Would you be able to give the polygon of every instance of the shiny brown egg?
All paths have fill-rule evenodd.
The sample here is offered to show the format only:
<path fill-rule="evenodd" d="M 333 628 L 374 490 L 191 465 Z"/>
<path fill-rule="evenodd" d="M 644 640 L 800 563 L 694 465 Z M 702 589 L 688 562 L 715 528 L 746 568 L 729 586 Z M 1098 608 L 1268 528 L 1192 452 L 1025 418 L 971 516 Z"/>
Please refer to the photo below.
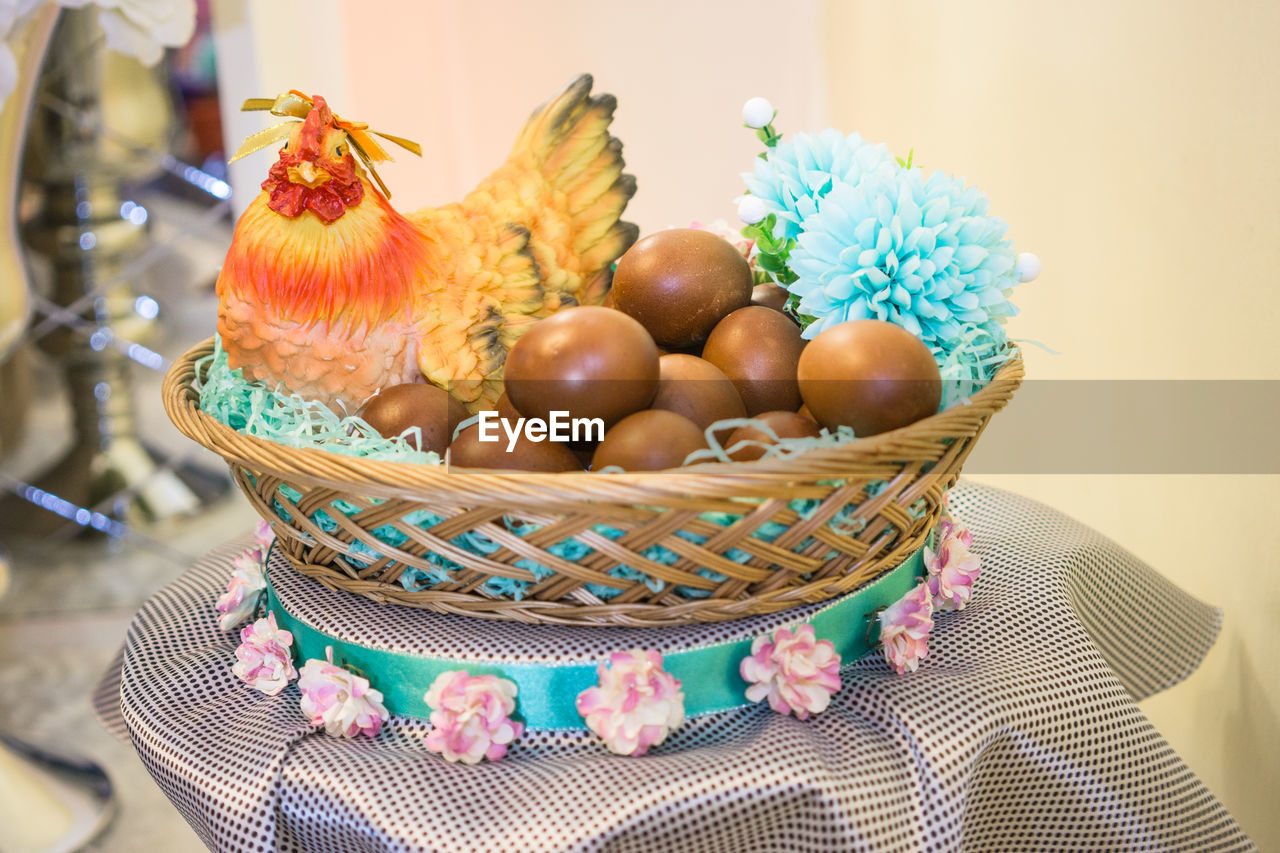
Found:
<path fill-rule="evenodd" d="M 468 417 L 465 407 L 441 388 L 427 383 L 405 383 L 385 388 L 367 402 L 358 414 L 384 437 L 398 436 L 415 426 L 420 430 L 421 440 L 420 450 L 444 454 L 457 424 Z"/>
<path fill-rule="evenodd" d="M 770 308 L 782 313 L 789 298 L 789 292 L 784 288 L 771 282 L 766 282 L 754 286 L 751 297 L 751 304 Z"/>
<path fill-rule="evenodd" d="M 780 410 L 796 411 L 802 403 L 796 377 L 796 368 L 802 351 L 805 347 L 800 328 L 782 313 L 766 307 L 753 305 L 739 309 L 728 315 L 715 327 L 704 346 L 702 357 L 720 369 L 732 382 L 739 393 L 748 415 Z"/>
<path fill-rule="evenodd" d="M 703 341 L 719 321 L 729 313 L 750 303 L 752 291 L 752 277 L 749 265 L 741 253 L 729 242 L 707 230 L 678 228 L 656 232 L 637 242 L 618 261 L 611 291 L 615 307 L 638 320 L 661 346 L 672 348 L 684 348 Z"/>
<path fill-rule="evenodd" d="M 534 441 L 528 438 L 523 431 L 519 434 L 514 447 L 508 450 L 508 438 L 500 426 L 497 430 L 499 440 L 491 442 L 480 441 L 480 424 L 473 424 L 460 432 L 449 447 L 447 461 L 450 467 L 504 469 L 538 472 L 580 471 L 584 467 L 565 445 L 548 440 Z"/>
<path fill-rule="evenodd" d="M 602 418 L 606 427 L 649 405 L 657 390 L 659 377 L 658 352 L 653 340 L 638 321 L 619 311 L 597 306 L 581 306 L 562 310 L 536 323 L 510 348 L 505 365 L 505 389 L 511 404 L 525 417 L 547 419 L 552 411 L 564 411 L 574 418 Z"/>
<path fill-rule="evenodd" d="M 659 359 L 660 379 L 658 391 L 650 407 L 674 412 L 686 417 L 703 430 L 718 420 L 746 417 L 746 410 L 734 385 L 721 370 L 702 358 L 685 354 L 667 354 Z"/>
<path fill-rule="evenodd" d="M 645 410 L 626 417 L 609 430 L 597 448 L 592 460 L 592 469 L 598 471 L 608 466 L 616 466 L 628 471 L 651 471 L 679 467 L 689 454 L 706 446 L 702 430 L 687 418 L 667 410 Z"/>
<path fill-rule="evenodd" d="M 861 320 L 838 324 L 823 331 L 810 342 L 799 359 L 798 370 L 799 387 L 805 404 L 820 424 L 832 429 L 840 425 L 849 425 L 857 436 L 864 437 L 899 428 L 936 413 L 941 399 L 941 379 L 937 363 L 926 345 L 908 331 L 892 323 L 875 320 Z"/>
<path fill-rule="evenodd" d="M 820 428 L 814 421 L 794 412 L 786 411 L 775 411 L 761 414 L 754 418 L 772 430 L 778 439 L 816 437 L 820 435 Z M 738 443 L 743 441 L 756 442 L 760 445 L 773 445 L 777 443 L 768 433 L 757 427 L 749 425 L 737 429 L 721 444 L 725 449 L 730 450 L 729 457 L 736 461 L 751 461 L 764 457 L 766 447 L 753 444 L 732 450 Z"/>
<path fill-rule="evenodd" d="M 508 394 L 504 391 L 498 398 L 495 403 L 494 407 L 500 417 L 507 420 L 513 421 L 518 420 L 521 416 L 520 414 L 511 403 Z"/>

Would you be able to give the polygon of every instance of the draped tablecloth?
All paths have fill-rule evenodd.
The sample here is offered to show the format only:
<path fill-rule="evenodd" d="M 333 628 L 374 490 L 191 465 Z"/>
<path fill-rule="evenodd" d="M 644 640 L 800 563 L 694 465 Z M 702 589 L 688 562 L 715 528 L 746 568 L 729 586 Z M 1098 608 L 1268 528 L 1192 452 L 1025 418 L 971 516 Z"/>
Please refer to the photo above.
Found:
<path fill-rule="evenodd" d="M 649 851 L 990 850 L 1254 849 L 1235 821 L 1139 710 L 1136 701 L 1179 682 L 1197 666 L 1220 630 L 1221 611 L 1193 599 L 1114 543 L 1051 508 L 1006 492 L 961 482 L 950 497 L 953 513 L 971 528 L 984 569 L 966 610 L 937 614 L 929 654 L 916 673 L 896 676 L 876 654 L 845 663 L 843 685 L 826 712 L 803 722 L 761 706 L 689 720 L 646 757 L 613 756 L 588 732 L 525 733 L 502 761 L 471 766 L 447 763 L 422 745 L 430 723 L 394 717 L 375 740 L 331 738 L 304 721 L 295 684 L 273 698 L 245 687 L 231 673 L 237 637 L 219 630 L 213 606 L 245 541 L 218 548 L 145 604 L 134 619 L 118 664 L 106 674 L 95 699 L 104 723 L 130 738 L 152 775 L 212 851 Z M 510 626 L 466 619 L 466 628 L 489 644 Z"/>

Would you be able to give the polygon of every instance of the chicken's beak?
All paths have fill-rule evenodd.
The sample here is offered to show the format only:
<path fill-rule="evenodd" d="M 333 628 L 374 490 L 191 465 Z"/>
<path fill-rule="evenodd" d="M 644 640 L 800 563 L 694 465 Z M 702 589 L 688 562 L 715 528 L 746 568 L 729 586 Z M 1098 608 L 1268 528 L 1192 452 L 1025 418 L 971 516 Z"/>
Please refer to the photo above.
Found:
<path fill-rule="evenodd" d="M 309 161 L 303 160 L 295 166 L 290 166 L 287 171 L 288 177 L 291 182 L 314 188 L 330 180 L 330 176 L 328 172 Z"/>

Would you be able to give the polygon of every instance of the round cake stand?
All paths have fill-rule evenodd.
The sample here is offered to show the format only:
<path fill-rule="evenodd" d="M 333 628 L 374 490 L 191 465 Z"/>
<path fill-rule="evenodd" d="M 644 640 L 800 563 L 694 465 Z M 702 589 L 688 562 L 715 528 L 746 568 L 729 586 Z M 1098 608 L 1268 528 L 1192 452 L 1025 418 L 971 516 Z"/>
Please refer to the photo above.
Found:
<path fill-rule="evenodd" d="M 332 737 L 311 727 L 296 683 L 270 696 L 247 687 L 232 672 L 238 636 L 221 628 L 215 605 L 248 538 L 220 547 L 147 602 L 132 622 L 122 655 L 99 689 L 96 706 L 126 734 L 150 773 L 208 847 L 229 853 L 264 851 L 443 850 L 481 853 L 606 850 L 616 853 L 762 851 L 1100 849 L 1256 850 L 1228 812 L 1144 717 L 1136 701 L 1177 682 L 1194 670 L 1216 638 L 1221 612 L 1190 597 L 1114 543 L 1050 508 L 988 487 L 962 483 L 952 492 L 952 511 L 971 529 L 983 569 L 977 590 L 964 611 L 937 614 L 928 654 L 915 673 L 899 676 L 874 655 L 848 660 L 828 708 L 804 721 L 762 705 L 691 717 L 645 757 L 614 756 L 592 733 L 550 726 L 526 729 L 500 761 L 452 765 L 425 746 L 431 723 L 408 715 L 393 716 L 374 739 Z M 448 659 L 479 673 L 483 659 L 516 676 L 515 663 L 593 663 L 621 648 L 656 648 L 671 667 L 682 650 L 708 647 L 745 631 L 738 623 L 656 629 L 521 625 L 398 608 L 321 587 L 273 556 L 269 572 L 281 611 L 341 641 L 353 661 L 359 647 Z M 526 691 L 518 698 L 527 723 L 544 697 L 576 695 L 569 689 Z M 374 676 L 387 699 L 414 674 L 404 668 Z M 688 703 L 696 681 L 710 682 L 717 669 L 709 665 L 682 680 Z M 759 620 L 748 633 L 760 637 L 771 625 Z"/>

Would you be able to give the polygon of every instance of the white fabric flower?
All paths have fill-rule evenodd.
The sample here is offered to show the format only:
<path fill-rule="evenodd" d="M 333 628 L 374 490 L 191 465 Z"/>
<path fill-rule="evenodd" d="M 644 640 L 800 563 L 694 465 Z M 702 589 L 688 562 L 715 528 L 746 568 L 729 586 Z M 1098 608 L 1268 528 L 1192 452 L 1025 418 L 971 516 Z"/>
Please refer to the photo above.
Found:
<path fill-rule="evenodd" d="M 149 66 L 156 64 L 162 56 L 164 47 L 179 47 L 189 41 L 194 31 L 196 10 L 195 0 L 96 0 L 101 10 L 99 19 L 105 35 L 107 47 L 135 58 Z"/>
<path fill-rule="evenodd" d="M 99 8 L 99 22 L 103 30 L 108 48 L 136 58 L 147 66 L 155 65 L 162 57 L 164 48 L 184 46 L 193 36 L 196 20 L 196 0 L 97 0 L 93 4 Z M 49 0 L 0 0 L 0 109 L 17 87 L 17 64 L 12 48 L 12 40 L 34 12 Z M 90 5 L 92 0 L 56 0 L 59 7 L 77 9 Z"/>

